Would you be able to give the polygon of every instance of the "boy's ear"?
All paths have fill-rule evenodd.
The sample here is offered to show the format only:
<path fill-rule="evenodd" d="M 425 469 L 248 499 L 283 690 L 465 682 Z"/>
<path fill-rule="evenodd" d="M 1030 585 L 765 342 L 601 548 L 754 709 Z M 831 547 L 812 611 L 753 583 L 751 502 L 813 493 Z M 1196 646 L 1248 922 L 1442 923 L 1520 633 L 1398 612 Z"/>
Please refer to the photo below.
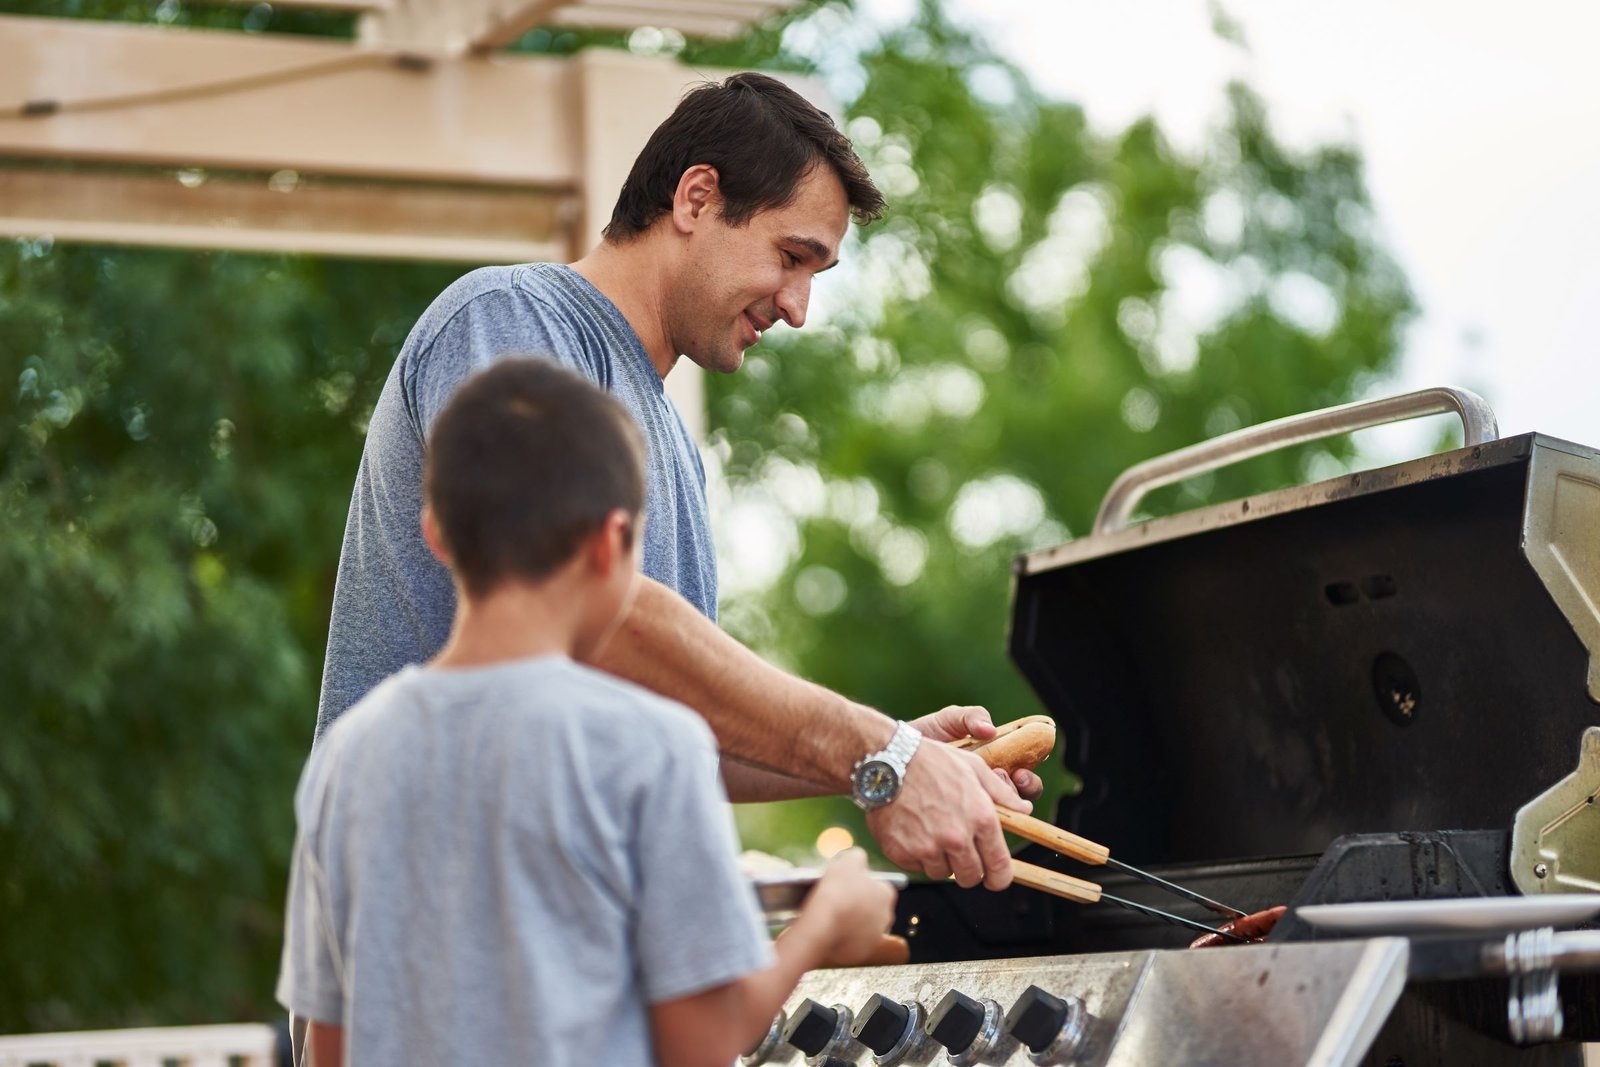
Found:
<path fill-rule="evenodd" d="M 421 513 L 421 527 L 424 538 L 434 556 L 447 567 L 451 566 L 451 559 L 431 508 L 425 505 Z"/>
<path fill-rule="evenodd" d="M 609 576 L 614 568 L 620 566 L 632 569 L 631 549 L 636 535 L 633 518 L 623 509 L 615 509 L 606 515 L 590 542 L 589 557 L 594 570 L 602 577 Z"/>

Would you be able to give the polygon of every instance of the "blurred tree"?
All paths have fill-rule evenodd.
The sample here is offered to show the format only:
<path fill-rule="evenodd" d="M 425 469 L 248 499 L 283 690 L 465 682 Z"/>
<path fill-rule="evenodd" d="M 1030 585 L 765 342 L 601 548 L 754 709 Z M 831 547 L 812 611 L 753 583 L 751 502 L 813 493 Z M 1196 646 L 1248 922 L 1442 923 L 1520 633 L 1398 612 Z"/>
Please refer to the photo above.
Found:
<path fill-rule="evenodd" d="M 1410 303 L 1402 280 L 1376 244 L 1355 154 L 1339 147 L 1294 154 L 1274 141 L 1257 100 L 1235 90 L 1230 123 L 1198 159 L 1173 151 L 1149 122 L 1111 139 L 1089 132 L 1078 108 L 1038 98 L 1022 77 L 925 3 L 909 26 L 868 44 L 848 125 L 891 199 L 892 215 L 852 243 L 835 284 L 853 296 L 833 322 L 764 341 L 738 376 L 711 382 L 712 458 L 725 469 L 723 549 L 777 562 L 777 582 L 730 592 L 724 617 L 735 632 L 803 673 L 902 715 L 954 701 L 987 703 L 1005 718 L 1036 709 L 1002 652 L 1010 555 L 1084 529 L 1101 491 L 1126 464 L 1237 425 L 1346 399 L 1391 364 Z M 266 1017 L 277 959 L 293 783 L 309 742 L 334 566 L 365 419 L 409 325 L 460 267 L 54 246 L 48 241 L 0 241 L 0 531 L 0 702 L 0 1031 Z M 272 10 L 124 0 L 0 0 L 0 10 L 348 36 L 351 20 Z M 1343 453 L 1275 457 L 1172 491 L 1157 506 L 1185 506 L 1336 467 Z M 743 819 L 751 845 L 797 850 L 828 822 L 854 823 L 849 805 L 823 802 L 748 810 Z M 733 44 L 688 44 L 690 64 L 800 68 L 809 62 L 778 23 Z M 819 56 L 846 38 L 844 4 L 801 8 Z M 517 47 L 558 53 L 619 37 L 534 30 Z"/>
<path fill-rule="evenodd" d="M 0 737 L 0 993 L 0 1031 L 144 1021 L 169 1023 L 257 1017 L 266 1012 L 281 939 L 281 901 L 294 818 L 287 801 L 310 741 L 334 565 L 366 418 L 406 330 L 458 268 L 62 247 L 25 240 L 0 244 L 0 522 L 0 646 L 5 728 Z"/>
<path fill-rule="evenodd" d="M 0 832 L 0 1032 L 270 1018 L 293 822 L 290 796 L 310 743 L 338 550 L 367 418 L 407 331 L 430 301 L 466 267 L 68 246 L 46 240 L 0 241 L 0 647 Z M 352 16 L 162 0 L 0 0 L 0 13 L 91 18 L 208 28 L 350 37 Z M 695 61 L 785 65 L 779 23 L 736 43 L 688 47 Z M 624 35 L 533 30 L 517 48 L 566 54 L 586 45 L 625 45 Z"/>
<path fill-rule="evenodd" d="M 1341 145 L 1294 152 L 1272 137 L 1261 101 L 1240 85 L 1230 89 L 1226 121 L 1200 154 L 1175 152 L 1150 120 L 1109 138 L 1090 131 L 1078 106 L 1040 98 L 1020 73 L 925 1 L 909 24 L 888 34 L 861 57 L 866 86 L 850 105 L 848 130 L 890 198 L 889 216 L 858 234 L 836 276 L 818 279 L 852 294 L 831 323 L 769 335 L 736 377 L 712 380 L 711 422 L 730 497 L 723 550 L 783 569 L 770 586 L 724 593 L 725 625 L 809 678 L 907 718 L 949 703 L 985 703 L 1003 720 L 1041 710 L 1005 655 L 1009 562 L 1015 553 L 1086 532 L 1104 489 L 1129 464 L 1250 423 L 1350 400 L 1393 366 L 1412 303 L 1404 278 L 1376 240 L 1357 152 Z M 1184 508 L 1338 471 L 1351 454 L 1346 440 L 1266 457 L 1152 496 L 1152 509 Z M 830 798 L 806 803 L 802 839 L 793 807 L 740 812 L 748 844 L 790 850 L 832 821 L 862 831 L 850 804 Z M 1052 766 L 1049 797 L 1075 783 Z"/>

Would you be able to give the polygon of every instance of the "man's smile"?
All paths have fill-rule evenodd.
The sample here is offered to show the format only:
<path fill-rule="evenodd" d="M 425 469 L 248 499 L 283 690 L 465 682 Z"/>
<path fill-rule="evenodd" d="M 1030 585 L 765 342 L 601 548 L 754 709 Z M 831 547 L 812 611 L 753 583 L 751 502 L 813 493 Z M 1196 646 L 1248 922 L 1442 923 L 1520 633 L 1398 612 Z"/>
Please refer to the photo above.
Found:
<path fill-rule="evenodd" d="M 771 320 L 761 320 L 747 311 L 741 314 L 751 334 L 750 338 L 744 347 L 752 346 L 760 340 L 761 336 L 772 324 Z"/>

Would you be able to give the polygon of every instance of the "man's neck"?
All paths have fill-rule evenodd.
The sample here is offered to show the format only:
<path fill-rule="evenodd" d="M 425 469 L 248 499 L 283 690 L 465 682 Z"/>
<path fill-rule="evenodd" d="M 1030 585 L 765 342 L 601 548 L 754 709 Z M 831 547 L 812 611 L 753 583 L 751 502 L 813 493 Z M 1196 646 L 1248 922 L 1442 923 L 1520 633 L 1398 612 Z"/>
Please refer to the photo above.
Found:
<path fill-rule="evenodd" d="M 428 665 L 439 668 L 467 668 L 551 655 L 572 656 L 578 639 L 578 620 L 573 597 L 563 596 L 564 590 L 510 584 L 479 598 L 459 595 L 456 614 L 447 643 Z"/>
<path fill-rule="evenodd" d="M 571 264 L 571 268 L 581 275 L 613 303 L 642 342 L 647 354 L 663 379 L 679 358 L 668 333 L 663 296 L 667 283 L 665 265 L 655 247 L 655 236 L 647 232 L 622 245 L 605 240 L 583 258 Z"/>

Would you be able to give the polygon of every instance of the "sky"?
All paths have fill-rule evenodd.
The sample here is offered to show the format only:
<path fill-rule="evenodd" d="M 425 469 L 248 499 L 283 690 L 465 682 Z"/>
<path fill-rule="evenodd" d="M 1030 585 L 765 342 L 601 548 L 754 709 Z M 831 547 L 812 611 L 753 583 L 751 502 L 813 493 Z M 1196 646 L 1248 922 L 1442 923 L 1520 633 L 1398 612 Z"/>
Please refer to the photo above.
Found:
<path fill-rule="evenodd" d="M 1423 312 L 1406 337 L 1403 366 L 1384 393 L 1447 383 L 1477 389 L 1494 405 L 1503 436 L 1534 430 L 1600 447 L 1600 68 L 1592 49 L 1600 34 L 1600 5 L 1586 0 L 1531 0 L 1515 6 L 1478 0 L 1340 0 L 1227 0 L 1223 10 L 1244 31 L 1245 50 L 1215 35 L 1209 5 L 1195 0 L 948 0 L 952 16 L 981 30 L 1047 94 L 1081 104 L 1095 127 L 1111 133 L 1150 113 L 1179 146 L 1197 146 L 1223 109 L 1222 85 L 1243 77 L 1266 99 L 1278 135 L 1294 145 L 1336 140 L 1356 143 L 1366 159 L 1369 186 L 1389 246 L 1408 274 Z M 1367 455 L 1390 458 L 1437 433 L 1435 427 L 1373 432 L 1357 439 Z M 863 0 L 863 13 L 884 23 L 905 17 L 911 0 Z"/>

